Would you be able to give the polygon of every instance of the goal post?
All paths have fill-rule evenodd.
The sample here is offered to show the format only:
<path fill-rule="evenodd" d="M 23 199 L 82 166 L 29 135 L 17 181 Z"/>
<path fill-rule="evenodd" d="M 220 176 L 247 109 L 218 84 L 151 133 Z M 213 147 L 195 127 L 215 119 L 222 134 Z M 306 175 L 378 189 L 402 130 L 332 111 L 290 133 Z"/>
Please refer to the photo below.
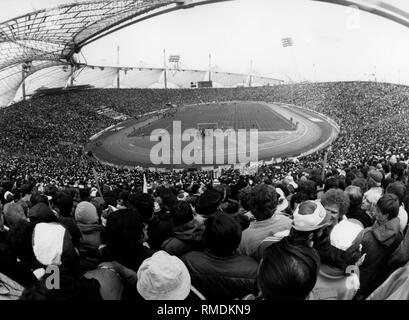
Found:
<path fill-rule="evenodd" d="M 197 128 L 200 132 L 201 130 L 205 130 L 209 129 L 214 130 L 218 129 L 218 123 L 199 123 L 197 124 Z"/>

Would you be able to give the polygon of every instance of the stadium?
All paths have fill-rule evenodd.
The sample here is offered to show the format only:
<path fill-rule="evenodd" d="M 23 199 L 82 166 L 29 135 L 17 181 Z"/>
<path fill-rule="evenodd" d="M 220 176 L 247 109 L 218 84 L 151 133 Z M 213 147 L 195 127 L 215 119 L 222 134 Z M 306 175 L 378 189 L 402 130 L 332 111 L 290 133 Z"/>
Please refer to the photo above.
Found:
<path fill-rule="evenodd" d="M 341 35 L 317 38 L 335 48 L 323 53 L 319 43 L 312 53 L 310 35 L 303 34 L 303 42 L 288 35 L 274 38 L 274 51 L 265 53 L 268 73 L 259 74 L 253 66 L 240 68 L 241 58 L 250 49 L 260 53 L 256 45 L 240 44 L 243 29 L 236 30 L 237 53 L 228 49 L 229 33 L 217 40 L 210 29 L 202 34 L 195 28 L 211 28 L 202 23 L 192 27 L 197 43 L 178 35 L 160 37 L 163 26 L 154 31 L 156 19 L 177 14 L 188 15 L 198 8 L 227 8 L 237 1 L 85 0 L 72 3 L 61 0 L 60 5 L 35 10 L 0 22 L 0 250 L 5 258 L 0 264 L 0 283 L 8 288 L 0 296 L 10 300 L 186 300 L 191 301 L 214 300 L 379 300 L 394 299 L 407 300 L 409 188 L 408 182 L 409 87 L 390 71 L 407 63 L 396 58 L 404 55 L 405 45 L 397 42 L 390 59 L 373 50 L 373 57 L 358 57 L 347 66 L 328 53 L 343 53 Z M 405 34 L 409 25 L 409 9 L 397 0 L 396 6 L 382 1 L 296 0 L 303 5 L 337 18 L 345 7 L 349 16 L 344 36 L 361 51 L 365 32 L 373 34 L 380 43 L 393 43 L 386 34 L 379 35 L 371 22 Z M 236 70 L 211 65 L 217 55 L 209 55 L 209 68 L 183 65 L 181 55 L 159 52 L 164 65 L 120 64 L 120 56 L 131 56 L 112 41 L 114 34 L 123 40 L 121 46 L 131 45 L 128 31 L 139 26 L 153 32 L 140 36 L 140 51 L 180 37 L 191 65 L 202 56 L 200 42 L 225 48 L 224 62 L 239 66 Z M 248 38 L 261 39 L 251 31 L 267 29 L 261 21 L 257 30 L 240 20 L 239 7 L 254 6 L 241 0 L 224 23 L 237 13 L 238 28 L 249 28 Z M 349 28 L 358 11 L 365 26 L 353 36 Z M 63 290 L 49 285 L 50 270 L 56 270 Z M 322 60 L 321 81 L 316 81 L 316 55 Z M 293 58 L 298 45 L 304 58 Z M 142 38 L 155 38 L 154 44 L 143 43 Z M 115 54 L 104 48 L 109 42 Z M 375 60 L 375 73 L 368 63 Z M 105 58 L 118 63 L 101 63 Z M 215 12 L 213 24 L 219 23 Z"/>

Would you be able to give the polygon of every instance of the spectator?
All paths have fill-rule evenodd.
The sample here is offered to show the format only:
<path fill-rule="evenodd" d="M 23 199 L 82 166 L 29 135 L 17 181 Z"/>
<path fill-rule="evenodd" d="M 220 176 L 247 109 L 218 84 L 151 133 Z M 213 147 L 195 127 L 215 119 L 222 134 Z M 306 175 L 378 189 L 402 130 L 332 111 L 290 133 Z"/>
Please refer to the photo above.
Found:
<path fill-rule="evenodd" d="M 357 220 L 349 219 L 342 221 L 334 226 L 330 234 L 330 245 L 327 252 L 321 256 L 321 262 L 317 282 L 313 290 L 314 297 L 321 299 L 352 300 L 356 293 L 359 287 L 359 267 L 366 257 L 361 255 L 361 243 L 364 232 L 364 226 Z"/>
<path fill-rule="evenodd" d="M 319 267 L 319 256 L 315 250 L 306 246 L 291 243 L 286 237 L 284 239 L 271 245 L 264 251 L 263 258 L 260 264 L 257 280 L 259 291 L 258 298 L 269 300 L 306 300 L 312 298 L 311 292 L 316 283 Z M 251 297 L 246 298 L 251 300 Z"/>
<path fill-rule="evenodd" d="M 193 251 L 186 254 L 182 258 L 188 269 L 192 278 L 192 284 L 197 289 L 209 300 L 230 299 L 243 297 L 247 293 L 253 293 L 256 288 L 256 279 L 258 263 L 253 258 L 244 256 L 237 255 L 236 251 L 241 239 L 241 228 L 237 221 L 231 216 L 224 214 L 220 214 L 213 217 L 209 217 L 206 222 L 206 228 L 204 236 L 207 246 L 207 250 L 203 252 Z"/>
<path fill-rule="evenodd" d="M 170 210 L 170 213 L 173 225 L 173 233 L 172 237 L 164 241 L 161 246 L 161 249 L 172 255 L 179 257 L 190 251 L 199 251 L 204 249 L 202 238 L 205 227 L 204 225 L 194 218 L 192 210 L 188 203 L 180 201 L 173 206 Z"/>
<path fill-rule="evenodd" d="M 243 231 L 243 233 L 239 247 L 240 254 L 249 256 L 253 255 L 262 241 L 269 237 L 278 238 L 282 237 L 281 231 L 289 231 L 292 223 L 291 219 L 281 214 L 274 214 L 278 203 L 278 196 L 274 187 L 264 184 L 259 184 L 253 188 L 249 204 L 252 213 L 256 220 L 251 222 L 249 228 Z"/>
<path fill-rule="evenodd" d="M 327 211 L 331 213 L 334 225 L 343 219 L 349 208 L 350 202 L 348 195 L 340 189 L 331 189 L 324 193 L 321 199 L 322 204 Z"/>
<path fill-rule="evenodd" d="M 376 216 L 375 224 L 370 228 L 366 230 L 362 242 L 363 247 L 362 252 L 366 254 L 365 260 L 360 269 L 361 273 L 361 286 L 357 294 L 357 299 L 365 298 L 385 280 L 388 276 L 387 263 L 391 255 L 398 246 L 402 239 L 402 235 L 400 231 L 400 224 L 398 216 L 399 210 L 399 200 L 397 196 L 393 194 L 385 194 L 378 200 L 377 205 L 378 210 Z"/>
<path fill-rule="evenodd" d="M 363 199 L 363 195 L 361 189 L 357 186 L 350 185 L 345 189 L 345 193 L 349 196 L 350 202 L 350 206 L 345 216 L 349 219 L 355 219 L 361 222 L 365 228 L 372 226 L 373 223 L 371 217 L 365 213 L 365 211 L 361 208 Z"/>

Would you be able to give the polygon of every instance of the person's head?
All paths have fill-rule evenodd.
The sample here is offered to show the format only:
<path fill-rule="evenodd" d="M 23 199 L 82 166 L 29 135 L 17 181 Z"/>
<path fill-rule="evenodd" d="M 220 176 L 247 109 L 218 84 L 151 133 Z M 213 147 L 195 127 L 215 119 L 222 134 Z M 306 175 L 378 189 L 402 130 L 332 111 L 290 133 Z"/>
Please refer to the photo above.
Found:
<path fill-rule="evenodd" d="M 339 179 L 335 177 L 329 177 L 325 183 L 324 190 L 324 192 L 326 192 L 331 189 L 336 189 L 340 188 L 341 182 L 340 184 L 340 179 Z"/>
<path fill-rule="evenodd" d="M 206 221 L 206 227 L 204 233 L 204 238 L 206 242 L 208 248 L 214 255 L 222 257 L 232 255 L 238 247 L 240 243 L 241 239 L 242 232 L 241 227 L 237 220 L 233 217 L 227 214 L 222 213 L 208 218 Z"/>
<path fill-rule="evenodd" d="M 361 205 L 362 204 L 363 196 L 361 189 L 357 186 L 351 186 L 353 185 L 349 186 L 345 189 L 345 193 L 349 196 L 350 202 L 350 207 L 356 207 Z"/>
<path fill-rule="evenodd" d="M 152 217 L 154 213 L 154 200 L 151 195 L 147 194 L 140 194 L 138 195 L 131 195 L 129 199 L 130 203 L 136 208 L 142 217 L 145 222 L 149 221 Z"/>
<path fill-rule="evenodd" d="M 76 271 L 79 262 L 78 257 L 73 245 L 71 235 L 69 231 L 65 227 L 58 223 L 38 223 L 34 228 L 32 236 L 32 243 L 34 255 L 39 263 L 44 267 L 52 265 L 57 266 L 65 271 Z"/>
<path fill-rule="evenodd" d="M 370 188 L 375 187 L 380 187 L 383 180 L 383 175 L 380 171 L 373 169 L 371 170 L 369 170 L 367 176 L 368 181 L 368 185 Z"/>
<path fill-rule="evenodd" d="M 77 206 L 75 210 L 75 220 L 80 223 L 85 224 L 97 224 L 99 220 L 96 207 L 91 203 L 86 201 L 81 201 Z"/>
<path fill-rule="evenodd" d="M 308 195 L 309 199 L 309 200 L 313 200 L 317 198 L 317 184 L 315 181 L 306 179 L 304 180 L 300 180 L 298 184 L 298 188 L 297 191 L 302 192 L 303 192 Z"/>
<path fill-rule="evenodd" d="M 127 261 L 133 257 L 134 257 L 135 251 L 144 240 L 144 224 L 142 218 L 136 209 L 122 209 L 111 213 L 108 215 L 104 234 L 104 238 L 108 248 L 114 257 L 121 262 Z"/>
<path fill-rule="evenodd" d="M 186 223 L 192 220 L 193 218 L 193 212 L 191 206 L 186 202 L 182 201 L 178 201 L 177 203 L 173 205 L 170 209 L 170 214 L 172 222 L 174 227 L 177 227 Z"/>
<path fill-rule="evenodd" d="M 362 256 L 361 250 L 362 246 L 361 243 L 365 229 L 360 221 L 353 219 L 346 219 L 335 225 L 330 234 L 330 245 L 320 249 L 321 263 L 336 268 L 338 268 L 346 272 L 348 266 L 356 265 Z"/>
<path fill-rule="evenodd" d="M 251 195 L 249 202 L 249 206 L 252 213 L 255 218 L 259 221 L 265 220 L 271 217 L 275 211 L 278 203 L 278 195 L 274 187 L 270 185 L 263 184 L 259 184 L 252 188 Z"/>
<path fill-rule="evenodd" d="M 293 211 L 297 208 L 296 207 L 304 201 L 310 200 L 307 194 L 303 192 L 296 192 L 291 198 L 290 202 L 290 206 Z"/>
<path fill-rule="evenodd" d="M 217 211 L 222 199 L 220 193 L 214 190 L 207 190 L 201 195 L 200 195 L 197 201 L 196 205 L 196 209 L 197 213 L 198 213 L 205 216 L 209 216 L 215 214 Z"/>
<path fill-rule="evenodd" d="M 314 243 L 314 242 L 322 236 L 324 230 L 330 226 L 332 221 L 332 217 L 330 213 L 326 211 L 322 204 L 317 200 L 308 200 L 301 203 L 295 210 L 293 216 L 293 224 L 290 233 L 291 238 L 295 239 L 304 239 L 311 247 Z"/>
<path fill-rule="evenodd" d="M 29 209 L 28 214 L 28 218 L 31 222 L 38 223 L 42 222 L 46 223 L 53 222 L 57 222 L 58 220 L 56 216 L 49 206 L 42 202 L 40 202 L 35 205 Z"/>
<path fill-rule="evenodd" d="M 397 163 L 392 164 L 391 169 L 391 173 L 393 177 L 393 178 L 398 179 L 400 180 L 403 176 L 404 174 L 406 165 L 405 164 L 401 162 L 397 162 Z"/>
<path fill-rule="evenodd" d="M 378 200 L 376 206 L 377 204 L 378 211 L 377 209 L 376 220 L 380 223 L 385 222 L 394 218 L 398 216 L 399 212 L 399 201 L 398 197 L 394 194 L 385 194 Z"/>
<path fill-rule="evenodd" d="M 189 295 L 191 287 L 191 280 L 189 272 L 182 260 L 175 256 L 170 255 L 164 251 L 158 251 L 149 258 L 145 259 L 139 268 L 137 274 L 137 290 L 142 297 L 146 300 L 185 300 Z"/>
<path fill-rule="evenodd" d="M 18 221 L 23 220 L 27 220 L 27 218 L 25 215 L 24 209 L 21 205 L 20 203 L 12 203 L 4 214 L 5 221 L 6 225 L 10 228 L 14 226 Z"/>
<path fill-rule="evenodd" d="M 251 210 L 250 209 L 249 205 L 249 201 L 251 197 L 251 193 L 252 187 L 248 186 L 239 190 L 239 202 L 243 209 L 247 211 Z"/>
<path fill-rule="evenodd" d="M 376 205 L 378 201 L 382 196 L 382 189 L 377 188 L 373 188 L 364 193 L 364 194 L 361 207 L 372 219 L 375 215 L 377 210 Z"/>
<path fill-rule="evenodd" d="M 362 194 L 363 194 L 368 191 L 369 188 L 367 180 L 363 178 L 357 178 L 353 180 L 352 183 L 353 186 L 358 186 L 361 190 Z"/>
<path fill-rule="evenodd" d="M 322 204 L 327 211 L 331 213 L 333 220 L 333 225 L 343 219 L 344 215 L 348 212 L 350 201 L 348 196 L 343 190 L 339 189 L 331 189 L 324 193 L 321 199 Z"/>
<path fill-rule="evenodd" d="M 263 298 L 269 300 L 306 300 L 314 287 L 316 283 L 319 269 L 319 257 L 315 249 L 309 247 L 301 244 L 294 244 L 289 239 L 285 238 L 280 241 L 272 244 L 264 250 L 263 256 L 258 271 L 257 281 L 260 292 Z"/>
<path fill-rule="evenodd" d="M 59 193 L 56 193 L 53 199 L 53 203 L 55 208 L 58 209 L 59 214 L 64 217 L 70 217 L 71 215 L 74 203 L 74 200 L 71 195 L 61 192 L 57 192 Z"/>
<path fill-rule="evenodd" d="M 32 194 L 30 198 L 30 202 L 32 206 L 33 206 L 39 203 L 43 203 L 47 205 L 48 207 L 49 203 L 47 196 L 41 194 L 36 192 L 37 193 Z"/>
<path fill-rule="evenodd" d="M 406 188 L 404 184 L 400 181 L 395 181 L 397 182 L 390 183 L 387 187 L 385 191 L 385 193 L 389 193 L 394 194 L 398 197 L 400 205 L 402 204 L 405 198 Z"/>
<path fill-rule="evenodd" d="M 285 212 L 289 205 L 288 201 L 284 192 L 281 188 L 276 188 L 277 196 L 278 194 L 277 206 L 275 212 Z"/>
<path fill-rule="evenodd" d="M 87 188 L 81 188 L 80 187 L 79 192 L 80 201 L 89 201 L 90 199 L 90 190 Z"/>

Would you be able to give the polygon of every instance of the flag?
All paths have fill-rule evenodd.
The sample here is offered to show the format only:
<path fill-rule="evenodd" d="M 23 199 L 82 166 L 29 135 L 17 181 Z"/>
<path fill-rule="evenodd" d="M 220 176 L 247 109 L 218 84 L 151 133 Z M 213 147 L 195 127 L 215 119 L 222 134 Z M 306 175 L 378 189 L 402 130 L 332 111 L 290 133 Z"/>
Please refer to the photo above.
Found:
<path fill-rule="evenodd" d="M 98 175 L 95 169 L 96 168 L 92 168 L 93 175 L 94 177 L 95 182 L 96 180 L 96 184 L 100 197 L 104 198 L 103 197 L 102 190 L 101 190 L 98 179 Z"/>
<path fill-rule="evenodd" d="M 146 194 L 148 193 L 148 188 L 145 173 L 143 176 L 143 193 Z"/>
<path fill-rule="evenodd" d="M 288 38 L 282 38 L 281 40 L 283 48 L 284 47 L 289 47 L 293 46 L 293 39 L 290 37 L 286 37 Z"/>

